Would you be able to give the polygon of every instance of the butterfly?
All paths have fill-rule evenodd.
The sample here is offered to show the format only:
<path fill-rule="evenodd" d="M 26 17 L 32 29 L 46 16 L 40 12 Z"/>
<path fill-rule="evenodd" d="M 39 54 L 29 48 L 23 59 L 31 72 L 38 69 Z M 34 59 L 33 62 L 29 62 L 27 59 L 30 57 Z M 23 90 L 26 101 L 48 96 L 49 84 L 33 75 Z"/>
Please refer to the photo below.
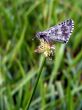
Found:
<path fill-rule="evenodd" d="M 46 56 L 50 56 L 50 53 L 53 53 L 53 50 L 55 50 L 55 47 L 52 45 L 50 45 L 54 42 L 58 42 L 67 43 L 73 31 L 74 27 L 74 21 L 72 19 L 68 19 L 64 21 L 46 30 L 41 32 L 36 33 L 36 37 L 40 40 L 40 47 L 39 45 L 37 50 L 36 48 L 37 51 L 35 52 L 41 53 L 45 53 L 45 49 L 46 51 L 46 54 L 47 52 Z M 45 45 L 46 43 L 49 48 L 49 50 L 46 48 L 45 47 Z M 54 49 L 51 48 L 54 47 Z"/>

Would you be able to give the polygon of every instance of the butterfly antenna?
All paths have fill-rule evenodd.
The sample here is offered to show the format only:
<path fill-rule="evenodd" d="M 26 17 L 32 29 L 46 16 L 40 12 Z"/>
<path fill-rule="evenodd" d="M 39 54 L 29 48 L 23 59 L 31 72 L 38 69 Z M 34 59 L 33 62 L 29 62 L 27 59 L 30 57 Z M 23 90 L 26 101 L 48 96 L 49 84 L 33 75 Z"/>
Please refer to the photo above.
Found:
<path fill-rule="evenodd" d="M 33 37 L 32 40 L 33 40 L 37 37 Z"/>

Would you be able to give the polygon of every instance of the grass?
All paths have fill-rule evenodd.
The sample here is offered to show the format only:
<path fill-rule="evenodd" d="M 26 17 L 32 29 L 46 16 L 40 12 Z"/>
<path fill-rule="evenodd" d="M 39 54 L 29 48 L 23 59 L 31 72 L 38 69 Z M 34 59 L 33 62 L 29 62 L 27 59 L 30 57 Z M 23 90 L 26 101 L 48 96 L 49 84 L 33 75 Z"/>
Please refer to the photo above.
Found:
<path fill-rule="evenodd" d="M 82 108 L 82 39 L 82 7 L 82 0 L 76 1 L 78 0 L 73 0 L 69 1 L 69 0 L 64 1 L 58 0 L 0 0 L 0 110 L 37 110 L 35 109 L 42 110 L 81 110 Z M 41 54 L 34 53 L 34 51 L 38 45 L 39 43 L 38 39 L 32 40 L 35 36 L 36 32 L 45 30 L 51 26 L 55 25 L 64 20 L 69 19 L 69 18 L 73 19 L 75 24 L 74 31 L 69 41 L 66 45 L 59 43 L 55 43 L 56 47 L 55 56 L 52 61 L 47 58 L 45 59 L 43 55 Z"/>

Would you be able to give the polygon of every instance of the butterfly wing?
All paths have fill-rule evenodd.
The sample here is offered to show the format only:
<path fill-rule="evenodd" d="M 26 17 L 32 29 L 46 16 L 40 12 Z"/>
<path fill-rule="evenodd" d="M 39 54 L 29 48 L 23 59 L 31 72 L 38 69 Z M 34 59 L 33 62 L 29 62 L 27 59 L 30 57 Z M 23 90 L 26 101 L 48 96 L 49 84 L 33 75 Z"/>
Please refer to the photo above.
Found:
<path fill-rule="evenodd" d="M 54 26 L 49 29 L 42 32 L 43 35 L 45 33 L 46 34 L 45 37 L 42 38 L 47 41 L 48 42 L 56 41 L 61 42 L 67 43 L 69 39 L 71 34 L 73 31 L 74 27 L 74 23 L 72 19 L 67 19 L 69 20 L 66 20 L 63 22 L 55 26 Z M 46 39 L 44 39 L 44 38 L 45 38 Z"/>

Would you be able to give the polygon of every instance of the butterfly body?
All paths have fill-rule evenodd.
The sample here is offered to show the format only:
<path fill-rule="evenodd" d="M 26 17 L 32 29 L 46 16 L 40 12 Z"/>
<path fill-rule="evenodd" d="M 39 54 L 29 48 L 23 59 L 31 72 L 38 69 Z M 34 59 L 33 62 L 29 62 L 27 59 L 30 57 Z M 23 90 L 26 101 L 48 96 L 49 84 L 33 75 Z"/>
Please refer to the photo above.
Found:
<path fill-rule="evenodd" d="M 57 25 L 50 28 L 49 29 L 42 32 L 38 32 L 36 35 L 36 36 L 38 39 L 42 39 L 42 38 L 47 42 L 52 42 L 56 41 L 60 42 L 67 43 L 72 32 L 74 28 L 74 24 L 73 20 L 69 19 L 70 20 L 65 20 L 65 21 Z"/>

